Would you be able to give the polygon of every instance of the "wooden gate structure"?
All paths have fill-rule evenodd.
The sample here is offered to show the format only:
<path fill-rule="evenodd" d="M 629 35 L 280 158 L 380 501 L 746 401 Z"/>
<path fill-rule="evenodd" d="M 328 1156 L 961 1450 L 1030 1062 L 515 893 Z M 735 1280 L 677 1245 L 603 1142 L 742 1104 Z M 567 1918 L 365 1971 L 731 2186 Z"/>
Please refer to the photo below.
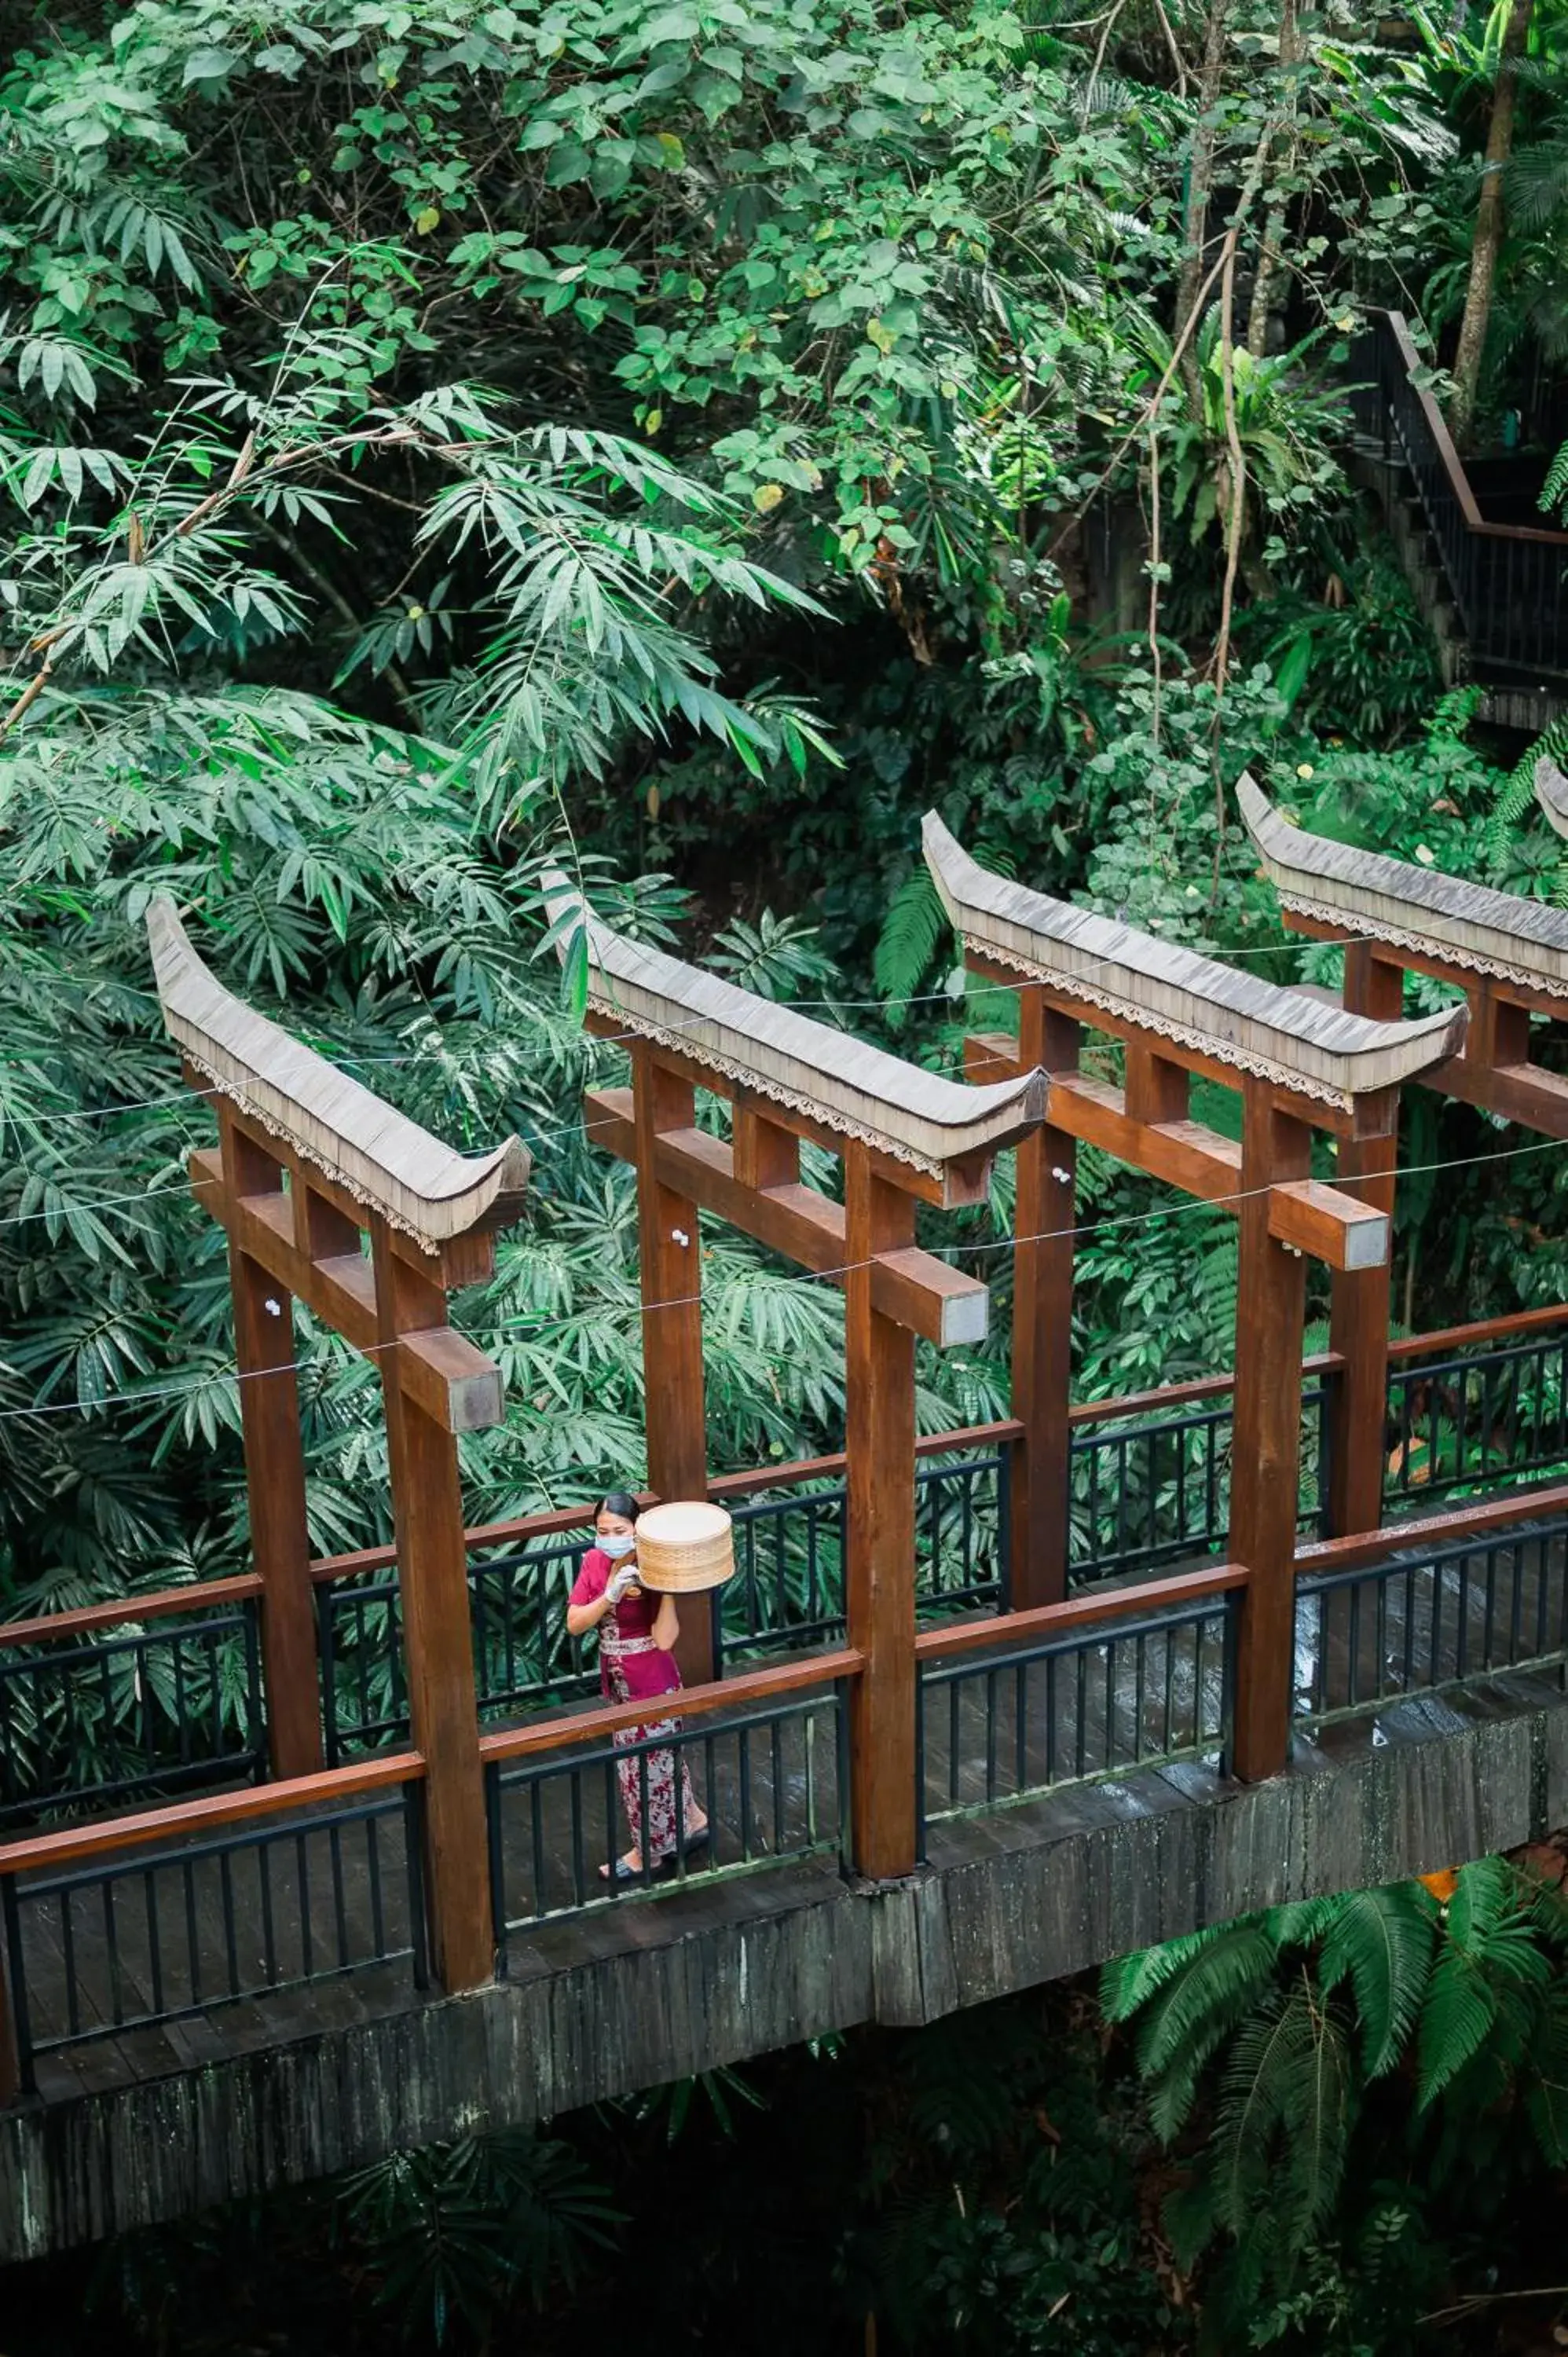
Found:
<path fill-rule="evenodd" d="M 1273 809 L 1255 781 L 1244 775 L 1237 786 L 1240 810 L 1291 930 L 1344 946 L 1344 1006 L 1384 1021 L 1400 1016 L 1406 972 L 1430 976 L 1463 991 L 1469 1019 L 1461 1046 L 1412 1077 L 1425 1086 L 1553 1138 L 1568 1139 L 1568 1080 L 1530 1061 L 1531 1016 L 1568 1019 L 1568 911 L 1302 831 Z M 1344 1361 L 1331 1437 L 1331 1528 L 1337 1534 L 1377 1529 L 1381 1519 L 1384 1426 L 1390 1329 L 1390 1270 L 1386 1265 L 1362 1273 L 1336 1273 L 1329 1341 Z M 1339 1183 L 1374 1207 L 1393 1209 L 1395 1137 L 1392 1129 L 1380 1137 L 1347 1140 L 1339 1148 Z M 1536 795 L 1554 828 L 1568 834 L 1568 781 L 1544 759 L 1536 769 Z"/>
<path fill-rule="evenodd" d="M 1268 1776 L 1283 1764 L 1289 1738 L 1306 1254 L 1344 1274 L 1387 1269 L 1388 1213 L 1311 1177 L 1314 1130 L 1360 1145 L 1392 1140 L 1401 1083 L 1455 1052 L 1465 1035 L 1464 1009 L 1412 1022 L 1377 1022 L 1345 1013 L 986 872 L 963 852 L 935 813 L 924 821 L 925 857 L 974 974 L 1018 991 L 1019 1035 L 975 1035 L 968 1044 L 968 1069 L 979 1080 L 1039 1059 L 1051 1087 L 1047 1125 L 1020 1149 L 1013 1410 L 1024 1426 L 1024 1510 L 1016 1515 L 1015 1588 L 1046 1604 L 1065 1595 L 1069 1509 L 1067 1338 L 1071 1325 L 1074 1146 L 1083 1140 L 1187 1193 L 1235 1211 L 1240 1229 L 1230 1551 L 1251 1576 L 1241 1615 L 1232 1762 L 1244 1780 Z M 1196 1074 L 1241 1091 L 1240 1144 L 1189 1118 L 1189 1080 Z M 1122 1044 L 1122 1086 L 1079 1071 L 1080 1026 L 1105 1030 Z"/>
<path fill-rule="evenodd" d="M 486 1835 L 456 1435 L 502 1421 L 499 1370 L 446 1322 L 446 1292 L 491 1272 L 494 1229 L 518 1217 L 531 1161 L 515 1137 L 479 1158 L 457 1154 L 224 990 L 196 955 L 169 900 L 148 910 L 149 939 L 164 1017 L 192 1084 L 215 1102 L 220 1146 L 191 1156 L 192 1189 L 228 1234 L 253 1561 L 262 1582 L 262 1629 L 274 1775 L 303 1778 L 322 1768 L 321 1717 L 292 1308 L 295 1301 L 372 1361 L 382 1381 L 413 1737 L 424 1762 L 424 1845 L 436 1973 L 449 1989 L 473 1988 L 491 1976 L 493 1947 L 485 1883 Z"/>
<path fill-rule="evenodd" d="M 587 942 L 589 1028 L 632 1043 L 633 1088 L 588 1092 L 584 1112 L 590 1136 L 637 1168 L 650 1481 L 657 1494 L 693 1498 L 706 1493 L 698 1212 L 709 1211 L 844 1290 L 848 1519 L 845 1586 L 848 1641 L 866 1663 L 854 1691 L 851 1755 L 857 1864 L 874 1878 L 908 1872 L 916 1858 L 915 1669 L 916 1338 L 943 1348 L 983 1340 L 987 1329 L 988 1288 L 915 1243 L 918 1205 L 949 1209 L 983 1202 L 994 1153 L 1037 1132 L 1046 1106 L 1045 1079 L 1034 1070 L 975 1089 L 930 1072 L 610 931 L 557 875 L 547 891 L 553 923 L 582 926 Z M 800 1145 L 807 1138 L 842 1157 L 844 1202 L 800 1182 Z M 730 1141 L 696 1126 L 697 1087 L 730 1104 Z M 699 1625 L 690 1667 L 700 1679 L 713 1674 L 710 1632 Z"/>

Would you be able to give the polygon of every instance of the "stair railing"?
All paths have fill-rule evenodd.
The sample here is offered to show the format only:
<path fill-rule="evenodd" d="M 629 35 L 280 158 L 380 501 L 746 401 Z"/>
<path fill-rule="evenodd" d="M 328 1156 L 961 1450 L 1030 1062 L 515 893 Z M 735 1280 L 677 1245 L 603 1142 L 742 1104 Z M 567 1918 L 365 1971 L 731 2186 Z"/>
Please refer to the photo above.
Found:
<path fill-rule="evenodd" d="M 1359 430 L 1380 446 L 1385 463 L 1408 467 L 1444 570 L 1471 665 L 1540 677 L 1568 673 L 1568 533 L 1540 527 L 1498 522 L 1484 516 L 1436 403 L 1421 380 L 1423 365 L 1402 314 L 1373 309 L 1354 355 L 1352 407 Z"/>

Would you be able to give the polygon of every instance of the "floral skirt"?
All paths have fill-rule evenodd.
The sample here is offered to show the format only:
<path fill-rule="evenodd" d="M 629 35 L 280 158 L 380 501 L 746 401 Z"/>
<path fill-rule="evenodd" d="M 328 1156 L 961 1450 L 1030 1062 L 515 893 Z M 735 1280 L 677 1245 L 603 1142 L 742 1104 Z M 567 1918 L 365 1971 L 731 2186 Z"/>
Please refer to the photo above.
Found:
<path fill-rule="evenodd" d="M 612 1738 L 615 1749 L 631 1754 L 618 1763 L 617 1774 L 621 1802 L 634 1843 L 646 1864 L 658 1864 L 675 1854 L 679 1835 L 676 1803 L 676 1753 L 670 1747 L 642 1750 L 635 1748 L 682 1732 L 680 1717 L 668 1716 L 652 1722 L 617 1730 Z M 625 1655 L 657 1651 L 650 1638 L 623 1640 L 601 1638 L 601 1655 L 606 1674 L 614 1700 L 624 1703 L 634 1698 L 623 1664 Z M 689 1829 L 696 1813 L 696 1804 L 689 1770 L 682 1759 L 680 1773 L 682 1815 Z"/>

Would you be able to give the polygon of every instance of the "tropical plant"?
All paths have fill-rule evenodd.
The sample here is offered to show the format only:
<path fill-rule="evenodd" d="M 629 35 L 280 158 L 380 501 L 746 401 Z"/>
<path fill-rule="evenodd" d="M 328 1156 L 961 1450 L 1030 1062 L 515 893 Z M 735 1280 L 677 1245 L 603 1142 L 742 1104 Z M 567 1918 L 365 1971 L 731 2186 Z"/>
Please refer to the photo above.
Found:
<path fill-rule="evenodd" d="M 1376 2139 L 1375 2090 L 1400 2073 L 1406 2153 L 1423 2147 L 1429 2171 L 1451 2179 L 1498 2156 L 1506 2134 L 1525 2138 L 1540 2164 L 1557 2169 L 1568 2159 L 1568 2015 L 1560 1961 L 1568 1948 L 1568 1900 L 1507 1860 L 1490 1857 L 1435 1878 L 1273 1908 L 1112 1963 L 1102 1975 L 1101 1999 L 1110 2020 L 1136 2024 L 1136 2058 L 1157 2134 L 1182 2151 L 1186 2179 L 1165 2203 L 1165 2220 L 1184 2267 L 1217 2240 L 1225 2254 L 1206 2304 L 1205 2338 L 1219 2348 L 1239 2329 L 1258 2347 L 1286 2338 L 1304 2321 L 1294 2302 L 1309 2254 L 1333 2241 L 1342 2198 L 1372 2174 L 1357 2147 Z"/>

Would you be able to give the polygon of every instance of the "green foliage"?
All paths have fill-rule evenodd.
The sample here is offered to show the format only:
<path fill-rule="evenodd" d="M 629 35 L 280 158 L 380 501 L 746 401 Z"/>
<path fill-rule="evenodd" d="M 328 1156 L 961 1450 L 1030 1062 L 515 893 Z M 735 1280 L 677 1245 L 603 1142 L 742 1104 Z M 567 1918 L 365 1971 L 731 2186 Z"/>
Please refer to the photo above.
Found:
<path fill-rule="evenodd" d="M 1441 2185 L 1466 2175 L 1479 2131 L 1488 2154 L 1505 2120 L 1516 2139 L 1526 2126 L 1539 2165 L 1563 2166 L 1567 2026 L 1560 1963 L 1568 1947 L 1568 1901 L 1509 1861 L 1494 1857 L 1460 1867 L 1445 1906 L 1416 1881 L 1267 1910 L 1106 1966 L 1101 1997 L 1109 2019 L 1137 2024 L 1136 2057 L 1156 2132 L 1169 2144 L 1200 2125 L 1202 2147 L 1185 2137 L 1190 2169 L 1167 2205 L 1167 2222 L 1184 2266 L 1217 2243 L 1221 2254 L 1206 2313 L 1206 2338 L 1220 2348 L 1245 2318 L 1251 2346 L 1267 2346 L 1321 2322 L 1322 2283 L 1312 2283 L 1325 2248 L 1360 2233 L 1354 2207 L 1389 2129 L 1371 2091 L 1398 2078 L 1408 2092 L 1403 2133 L 1408 2145 L 1424 2145 L 1431 2180 Z M 1386 2252 L 1376 2252 L 1358 2300 L 1377 2305 Z M 1420 2236 L 1409 2219 L 1390 2231 L 1394 2243 Z M 1412 2251 L 1393 2270 L 1421 2270 Z"/>
<path fill-rule="evenodd" d="M 373 2282 L 375 2300 L 395 2316 L 405 2341 L 430 2339 L 442 2348 L 459 2323 L 470 2336 L 488 2339 L 490 2323 L 519 2294 L 537 2310 L 557 2284 L 570 2293 L 592 2255 L 612 2247 L 618 2214 L 569 2146 L 515 2129 L 395 2155 L 347 2180 L 342 2192 L 345 2217 Z"/>

